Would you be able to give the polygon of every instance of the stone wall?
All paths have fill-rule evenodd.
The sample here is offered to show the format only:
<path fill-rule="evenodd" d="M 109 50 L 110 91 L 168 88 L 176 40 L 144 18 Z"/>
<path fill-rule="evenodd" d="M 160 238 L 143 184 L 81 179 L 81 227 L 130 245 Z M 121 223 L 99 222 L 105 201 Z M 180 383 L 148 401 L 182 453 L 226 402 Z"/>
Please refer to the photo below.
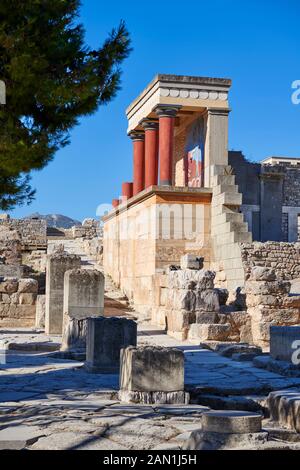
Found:
<path fill-rule="evenodd" d="M 47 241 L 46 236 L 46 221 L 42 219 L 8 219 L 3 220 L 2 218 L 0 221 L 0 234 L 6 232 L 13 232 L 15 237 L 17 235 L 23 246 L 46 245 Z"/>
<path fill-rule="evenodd" d="M 28 278 L 23 278 L 19 279 L 10 277 L 2 277 L 0 280 L 0 327 L 35 327 L 36 303 L 38 288 L 38 283 L 36 280 Z"/>
<path fill-rule="evenodd" d="M 241 252 L 242 260 L 245 272 L 245 278 L 249 277 L 252 268 L 256 266 L 266 267 L 275 269 L 276 279 L 289 280 L 295 279 L 300 277 L 300 243 L 272 242 L 254 242 L 252 243 L 247 243 L 241 244 Z"/>

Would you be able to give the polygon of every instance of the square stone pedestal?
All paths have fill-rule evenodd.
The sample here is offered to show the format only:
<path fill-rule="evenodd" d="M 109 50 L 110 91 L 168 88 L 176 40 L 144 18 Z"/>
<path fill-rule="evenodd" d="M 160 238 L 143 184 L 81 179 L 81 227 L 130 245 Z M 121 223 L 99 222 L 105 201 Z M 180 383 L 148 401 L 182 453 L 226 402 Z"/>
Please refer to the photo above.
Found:
<path fill-rule="evenodd" d="M 129 347 L 121 350 L 120 385 L 120 389 L 119 396 L 121 401 L 141 403 L 161 403 L 178 404 L 188 403 L 188 395 L 184 391 L 184 355 L 183 351 L 173 348 L 169 348 L 146 346 L 144 347 Z"/>
<path fill-rule="evenodd" d="M 99 317 L 97 318 L 87 318 L 87 325 L 86 348 L 86 360 L 85 365 L 88 370 L 92 372 L 107 373 L 118 373 L 120 365 L 120 353 L 121 349 L 131 345 L 135 346 L 137 342 L 137 325 L 135 321 L 119 317 Z"/>

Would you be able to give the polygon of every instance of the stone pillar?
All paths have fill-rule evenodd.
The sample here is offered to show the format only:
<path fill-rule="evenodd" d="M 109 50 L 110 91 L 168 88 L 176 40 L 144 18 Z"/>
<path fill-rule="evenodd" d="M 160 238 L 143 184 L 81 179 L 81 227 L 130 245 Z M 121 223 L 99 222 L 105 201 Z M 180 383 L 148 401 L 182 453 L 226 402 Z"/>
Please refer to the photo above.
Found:
<path fill-rule="evenodd" d="M 105 280 L 104 276 L 99 270 L 93 269 L 79 269 L 70 270 L 65 272 L 64 279 L 64 301 L 63 334 L 61 350 L 63 351 L 70 350 L 74 351 L 81 350 L 85 352 L 86 346 L 86 322 L 88 317 L 97 317 L 104 314 L 104 286 Z"/>
<path fill-rule="evenodd" d="M 117 208 L 119 204 L 119 200 L 118 199 L 114 199 L 113 198 L 112 203 L 113 208 Z"/>
<path fill-rule="evenodd" d="M 126 200 L 130 199 L 133 195 L 133 183 L 131 182 L 123 182 L 122 185 L 122 196 L 124 200 Z"/>
<path fill-rule="evenodd" d="M 44 295 L 37 295 L 36 306 L 36 318 L 35 327 L 38 328 L 44 329 L 45 327 L 45 308 L 46 296 Z"/>
<path fill-rule="evenodd" d="M 188 402 L 189 395 L 184 392 L 184 355 L 183 351 L 173 348 L 169 348 L 147 346 L 143 347 L 129 347 L 121 350 L 120 385 L 119 397 L 121 401 L 147 403 L 155 403 L 182 404 Z"/>
<path fill-rule="evenodd" d="M 56 253 L 48 255 L 46 269 L 46 304 L 45 327 L 46 334 L 62 334 L 63 314 L 64 284 L 64 275 L 66 271 L 75 268 L 79 268 L 81 264 L 80 256 L 67 254 Z"/>
<path fill-rule="evenodd" d="M 156 108 L 156 112 L 159 117 L 159 155 L 160 177 L 160 185 L 164 185 L 168 186 L 172 185 L 172 168 L 173 158 L 174 136 L 174 128 L 175 118 L 178 108 L 173 106 L 160 106 Z"/>
<path fill-rule="evenodd" d="M 150 186 L 159 184 L 158 183 L 158 123 L 156 122 L 145 120 L 142 124 L 145 131 L 145 188 L 148 188 Z"/>
<path fill-rule="evenodd" d="M 87 339 L 86 360 L 85 367 L 92 372 L 105 372 L 118 373 L 120 365 L 120 350 L 129 346 L 135 346 L 137 342 L 137 324 L 132 320 L 119 317 L 101 317 L 97 318 L 89 318 L 87 321 Z"/>
<path fill-rule="evenodd" d="M 145 168 L 144 145 L 144 132 L 131 132 L 130 137 L 133 142 L 133 173 L 134 177 L 133 186 L 133 195 L 136 195 L 144 189 L 144 178 Z"/>
<path fill-rule="evenodd" d="M 219 109 L 212 109 L 208 108 L 206 114 L 206 134 L 204 156 L 204 187 L 212 187 L 212 181 L 213 175 L 211 166 L 218 165 L 224 166 L 228 165 L 228 115 L 230 110 L 221 108 Z"/>

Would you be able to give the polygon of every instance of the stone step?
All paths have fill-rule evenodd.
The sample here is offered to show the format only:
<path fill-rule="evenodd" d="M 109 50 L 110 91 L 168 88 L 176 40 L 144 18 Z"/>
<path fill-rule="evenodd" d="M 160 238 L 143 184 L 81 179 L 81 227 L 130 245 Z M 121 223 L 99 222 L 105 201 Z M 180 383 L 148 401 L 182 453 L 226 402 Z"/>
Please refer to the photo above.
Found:
<path fill-rule="evenodd" d="M 269 408 L 271 421 L 272 420 L 287 428 L 295 431 L 299 433 L 300 431 L 300 393 L 298 390 L 294 390 L 284 390 L 271 392 L 268 397 L 267 402 L 267 407 Z"/>
<path fill-rule="evenodd" d="M 231 222 L 240 223 L 244 222 L 244 217 L 242 213 L 236 212 L 224 212 L 219 215 L 215 216 L 212 217 L 212 226 L 216 226 L 221 225 L 227 222 Z"/>
<path fill-rule="evenodd" d="M 242 194 L 240 193 L 223 193 L 216 196 L 213 196 L 212 201 L 212 207 L 214 207 L 220 205 L 227 205 L 240 206 L 242 203 Z"/>
<path fill-rule="evenodd" d="M 231 329 L 231 324 L 208 324 L 192 323 L 190 327 L 188 334 L 188 340 L 194 343 L 194 344 L 198 344 L 203 341 L 211 340 L 222 341 L 226 341 L 230 333 Z"/>
<path fill-rule="evenodd" d="M 252 234 L 249 232 L 239 232 L 241 233 L 235 232 L 230 232 L 226 233 L 220 233 L 216 235 L 214 240 L 217 245 L 225 245 L 233 243 L 251 243 L 252 241 Z"/>
<path fill-rule="evenodd" d="M 213 187 L 220 185 L 220 184 L 233 185 L 235 184 L 235 175 L 221 174 L 222 175 L 217 175 L 213 177 Z"/>
<path fill-rule="evenodd" d="M 226 193 L 238 193 L 238 186 L 233 184 L 221 184 L 219 185 L 214 187 L 213 190 L 213 196 L 218 196 L 219 194 Z"/>
<path fill-rule="evenodd" d="M 245 222 L 228 222 L 216 226 L 212 226 L 212 230 L 211 231 L 212 235 L 216 234 L 229 233 L 231 232 L 242 233 L 248 232 L 248 224 Z"/>

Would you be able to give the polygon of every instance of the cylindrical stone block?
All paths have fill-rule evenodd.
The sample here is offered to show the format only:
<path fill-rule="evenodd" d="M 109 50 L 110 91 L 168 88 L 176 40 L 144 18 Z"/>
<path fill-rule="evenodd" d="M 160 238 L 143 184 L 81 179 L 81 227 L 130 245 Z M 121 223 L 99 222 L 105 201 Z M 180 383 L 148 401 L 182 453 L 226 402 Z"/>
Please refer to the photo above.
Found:
<path fill-rule="evenodd" d="M 131 133 L 130 136 L 133 142 L 133 195 L 136 195 L 144 189 L 144 175 L 145 169 L 144 146 L 144 133 Z"/>
<path fill-rule="evenodd" d="M 129 346 L 135 346 L 137 342 L 137 324 L 132 320 L 119 317 L 100 317 L 98 318 L 89 318 L 87 321 L 87 337 L 86 368 L 92 372 L 117 373 L 120 367 L 120 350 Z"/>
<path fill-rule="evenodd" d="M 211 411 L 203 413 L 202 418 L 202 430 L 206 432 L 224 433 L 235 434 L 256 433 L 261 432 L 262 426 L 262 418 L 261 414 L 242 411 L 228 411 Z"/>
<path fill-rule="evenodd" d="M 147 187 L 158 184 L 158 141 L 159 143 L 158 134 L 158 123 L 149 121 L 143 122 L 143 126 L 145 130 L 145 188 L 149 188 Z"/>
<path fill-rule="evenodd" d="M 123 199 L 127 200 L 131 198 L 133 195 L 133 183 L 131 182 L 123 182 L 122 185 L 122 195 Z"/>

